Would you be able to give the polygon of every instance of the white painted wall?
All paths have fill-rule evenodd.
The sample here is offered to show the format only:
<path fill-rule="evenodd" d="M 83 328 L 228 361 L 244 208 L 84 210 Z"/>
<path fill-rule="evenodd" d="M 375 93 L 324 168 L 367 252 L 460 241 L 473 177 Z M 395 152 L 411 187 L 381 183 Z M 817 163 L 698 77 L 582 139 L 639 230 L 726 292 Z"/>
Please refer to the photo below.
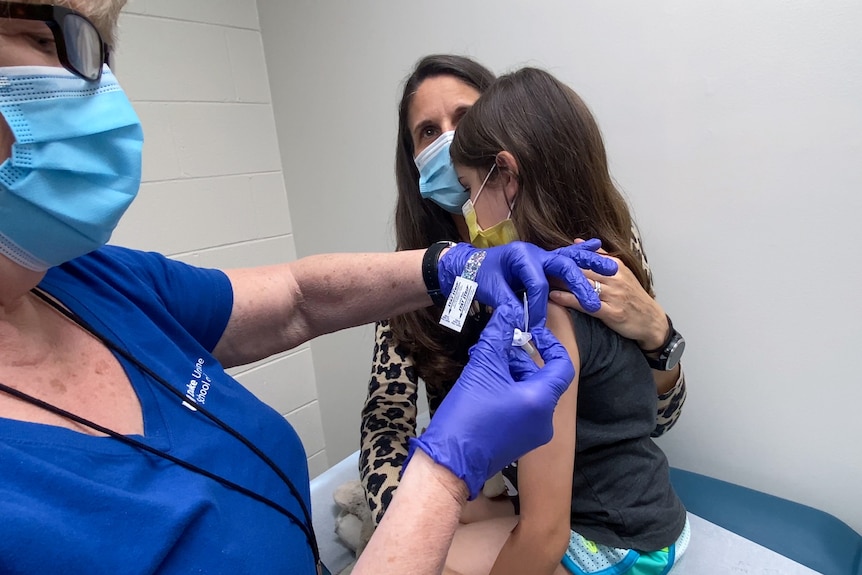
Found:
<path fill-rule="evenodd" d="M 115 59 L 116 74 L 132 100 L 145 128 L 144 181 L 140 194 L 114 234 L 111 243 L 165 253 L 180 260 L 202 266 L 225 268 L 278 263 L 296 259 L 293 233 L 284 182 L 255 0 L 131 0 L 121 17 L 119 49 Z M 304 441 L 312 477 L 328 468 L 310 347 L 305 345 L 269 360 L 231 371 L 239 380 L 289 419 Z"/>
<path fill-rule="evenodd" d="M 548 68 L 575 88 L 592 107 L 603 129 L 615 176 L 628 195 L 642 229 L 661 300 L 689 341 L 685 362 L 691 390 L 681 423 L 662 443 L 674 465 L 716 476 L 825 509 L 862 531 L 862 416 L 860 265 L 862 177 L 862 3 L 852 0 L 613 1 L 525 0 L 411 2 L 328 0 L 257 0 L 298 255 L 330 251 L 382 250 L 392 248 L 393 162 L 399 84 L 419 56 L 434 52 L 468 53 L 498 72 L 526 63 Z M 372 345 L 370 327 L 318 339 L 312 345 L 327 451 L 332 463 L 355 449 Z"/>

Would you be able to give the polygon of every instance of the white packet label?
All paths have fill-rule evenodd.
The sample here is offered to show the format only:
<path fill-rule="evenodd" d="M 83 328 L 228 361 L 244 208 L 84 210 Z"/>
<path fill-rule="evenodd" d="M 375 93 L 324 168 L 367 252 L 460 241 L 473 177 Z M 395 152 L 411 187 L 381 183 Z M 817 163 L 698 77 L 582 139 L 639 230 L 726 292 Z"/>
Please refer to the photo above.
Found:
<path fill-rule="evenodd" d="M 442 315 L 439 323 L 457 332 L 461 331 L 473 300 L 478 284 L 471 280 L 458 276 L 455 280 L 453 287 L 448 298 Z"/>

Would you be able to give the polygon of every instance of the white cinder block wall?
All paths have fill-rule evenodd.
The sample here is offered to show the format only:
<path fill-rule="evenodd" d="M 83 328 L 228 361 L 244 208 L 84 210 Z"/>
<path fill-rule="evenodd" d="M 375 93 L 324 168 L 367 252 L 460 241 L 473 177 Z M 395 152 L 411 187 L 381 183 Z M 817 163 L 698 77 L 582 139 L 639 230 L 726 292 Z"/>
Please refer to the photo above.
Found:
<path fill-rule="evenodd" d="M 147 250 L 155 250 L 196 265 L 224 268 L 271 264 L 294 260 L 296 255 L 255 0 L 130 0 L 122 16 L 118 51 L 114 61 L 116 73 L 141 118 L 145 130 L 144 179 L 140 194 L 112 238 L 112 243 Z M 328 467 L 310 346 L 306 345 L 266 361 L 233 370 L 236 378 L 285 416 L 298 431 L 305 446 L 312 478 Z"/>

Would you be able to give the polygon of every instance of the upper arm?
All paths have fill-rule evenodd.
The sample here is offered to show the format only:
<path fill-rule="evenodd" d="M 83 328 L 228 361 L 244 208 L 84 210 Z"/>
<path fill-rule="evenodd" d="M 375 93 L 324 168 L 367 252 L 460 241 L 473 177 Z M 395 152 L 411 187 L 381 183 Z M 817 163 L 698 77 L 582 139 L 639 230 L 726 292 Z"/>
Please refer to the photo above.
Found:
<path fill-rule="evenodd" d="M 679 376 L 673 387 L 667 392 L 658 396 L 658 409 L 656 426 L 651 435 L 653 437 L 659 437 L 669 430 L 675 425 L 679 418 L 687 396 L 685 377 L 681 363 L 679 366 Z"/>
<path fill-rule="evenodd" d="M 155 317 L 166 314 L 173 318 L 186 332 L 208 351 L 212 352 L 225 331 L 233 304 L 233 293 L 229 280 L 221 270 L 193 266 L 153 252 L 147 252 L 114 246 L 106 246 L 82 262 L 91 272 L 103 277 L 110 277 L 115 289 L 125 294 L 147 313 Z"/>
<path fill-rule="evenodd" d="M 288 264 L 231 270 L 226 272 L 233 290 L 233 306 L 227 326 L 213 353 L 218 360 L 226 367 L 249 363 L 289 349 L 307 340 L 308 333 L 299 303 L 301 299 L 298 285 Z"/>
<path fill-rule="evenodd" d="M 379 524 L 399 483 L 401 470 L 408 451 L 408 438 L 414 436 L 416 431 L 417 393 L 417 383 L 411 356 L 399 347 L 386 321 L 376 325 L 375 347 L 367 398 L 362 411 L 359 469 L 362 483 L 374 522 Z"/>
<path fill-rule="evenodd" d="M 641 264 L 646 274 L 648 282 L 648 287 L 647 292 L 650 296 L 655 297 L 654 284 L 653 277 L 651 271 L 643 245 L 638 228 L 634 220 L 632 220 L 631 229 L 631 247 L 636 257 L 637 257 L 641 260 Z"/>
<path fill-rule="evenodd" d="M 518 529 L 522 531 L 532 531 L 541 536 L 565 532 L 567 542 L 570 524 L 571 494 L 575 452 L 578 382 L 578 373 L 580 369 L 580 361 L 574 329 L 569 311 L 551 302 L 548 309 L 547 326 L 567 350 L 576 369 L 575 379 L 561 398 L 554 413 L 553 420 L 554 435 L 550 442 L 522 457 L 518 463 L 518 481 L 521 510 L 521 516 Z"/>

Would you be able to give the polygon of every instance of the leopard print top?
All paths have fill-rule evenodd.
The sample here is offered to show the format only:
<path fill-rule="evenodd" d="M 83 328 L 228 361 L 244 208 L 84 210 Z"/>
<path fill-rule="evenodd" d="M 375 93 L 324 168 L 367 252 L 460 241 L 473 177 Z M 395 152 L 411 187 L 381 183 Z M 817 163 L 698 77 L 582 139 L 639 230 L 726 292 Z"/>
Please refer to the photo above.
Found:
<path fill-rule="evenodd" d="M 361 416 L 361 443 L 359 463 L 360 478 L 373 519 L 376 525 L 382 518 L 398 486 L 401 469 L 406 458 L 409 438 L 416 435 L 418 382 L 413 359 L 406 347 L 395 340 L 387 320 L 376 324 L 376 329 L 372 368 L 367 397 Z M 659 396 L 657 425 L 652 435 L 658 437 L 673 427 L 680 415 L 687 394 L 684 375 L 681 369 L 679 379 L 671 390 Z M 640 255 L 649 280 L 652 295 L 652 276 L 641 245 L 638 230 L 633 226 L 632 248 Z M 432 416 L 443 399 L 444 394 L 425 389 Z"/>

